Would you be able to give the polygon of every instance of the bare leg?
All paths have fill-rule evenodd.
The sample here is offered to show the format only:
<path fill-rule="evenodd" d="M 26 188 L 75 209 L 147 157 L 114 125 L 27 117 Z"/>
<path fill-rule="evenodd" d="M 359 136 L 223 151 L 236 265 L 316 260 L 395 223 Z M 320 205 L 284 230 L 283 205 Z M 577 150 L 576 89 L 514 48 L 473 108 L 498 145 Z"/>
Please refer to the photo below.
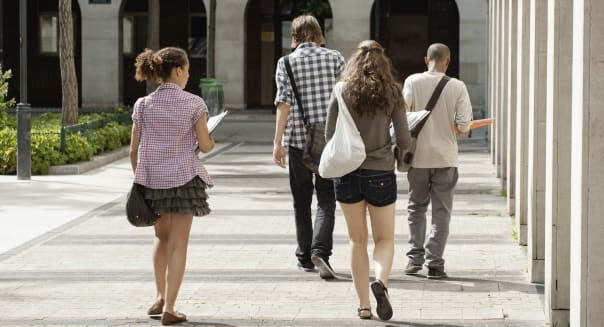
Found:
<path fill-rule="evenodd" d="M 351 247 L 351 268 L 353 281 L 359 300 L 359 307 L 370 308 L 369 291 L 369 262 L 367 250 L 368 237 L 368 233 L 366 217 L 366 212 L 367 204 L 365 200 L 354 204 L 339 203 L 344 215 L 347 223 L 348 231 Z M 368 312 L 362 312 L 363 315 L 368 315 Z"/>
<path fill-rule="evenodd" d="M 395 203 L 382 207 L 377 207 L 370 205 L 368 205 L 372 229 L 372 234 L 375 245 L 373 256 L 375 267 L 374 267 L 376 278 L 380 280 L 386 287 L 388 282 L 389 277 L 392 267 L 394 251 L 394 225 Z"/>
<path fill-rule="evenodd" d="M 157 300 L 165 299 L 166 277 L 168 262 L 168 246 L 171 218 L 171 214 L 162 214 L 160 218 L 154 226 L 155 232 L 153 259 L 154 271 L 157 294 Z"/>
<path fill-rule="evenodd" d="M 185 269 L 188 243 L 192 220 L 192 214 L 178 214 L 172 213 L 169 238 L 169 254 L 168 267 L 166 277 L 166 292 L 164 312 L 168 312 L 174 314 L 174 306 L 183 277 Z"/>

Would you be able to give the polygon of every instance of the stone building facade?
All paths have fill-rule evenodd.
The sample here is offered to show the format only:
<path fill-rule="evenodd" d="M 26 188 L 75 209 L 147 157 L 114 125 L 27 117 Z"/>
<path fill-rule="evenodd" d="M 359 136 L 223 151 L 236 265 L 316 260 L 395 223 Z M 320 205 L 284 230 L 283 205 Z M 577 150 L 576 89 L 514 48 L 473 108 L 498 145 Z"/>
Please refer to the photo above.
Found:
<path fill-rule="evenodd" d="M 339 50 L 347 58 L 360 40 L 374 38 L 387 44 L 393 58 L 399 56 L 403 62 L 420 62 L 414 66 L 402 68 L 405 73 L 425 70 L 422 61 L 428 42 L 448 42 L 454 53 L 452 75 L 464 80 L 468 86 L 476 114 L 481 116 L 486 114 L 487 48 L 487 0 L 423 0 L 402 2 L 394 0 L 324 0 L 330 10 L 322 21 L 326 36 L 326 46 Z M 218 0 L 216 10 L 215 77 L 224 81 L 225 103 L 230 109 L 252 109 L 272 106 L 274 91 L 274 68 L 277 60 L 288 48 L 288 27 L 294 13 L 288 12 L 283 4 L 293 2 L 274 0 Z M 145 25 L 148 21 L 147 0 L 72 0 L 76 22 L 76 59 L 82 107 L 113 107 L 120 104 L 132 104 L 135 99 L 145 93 L 145 87 L 133 81 L 133 56 L 145 46 L 146 32 Z M 206 12 L 209 0 L 161 1 L 160 34 L 160 46 L 176 45 L 193 52 L 191 41 L 198 34 L 205 35 L 207 26 L 199 27 L 199 21 L 207 25 Z M 28 0 L 30 77 L 40 70 L 32 67 L 37 63 L 54 67 L 57 55 L 40 53 L 38 46 L 43 38 L 52 41 L 53 30 L 40 23 L 40 16 L 56 17 L 57 0 Z M 3 67 L 12 69 L 16 77 L 9 95 L 18 96 L 18 48 L 12 31 L 17 31 L 18 1 L 0 0 L 3 22 Z M 60 106 L 60 83 L 55 85 L 52 92 L 47 88 L 38 88 L 29 80 L 29 98 L 34 106 Z M 199 55 L 191 61 L 191 78 L 186 89 L 199 94 L 198 81 L 206 75 L 205 55 Z M 60 81 L 59 71 L 50 69 L 45 74 L 51 80 Z M 395 14 L 404 19 L 392 19 L 391 12 Z M 402 21 L 408 25 L 393 24 Z M 43 3 L 46 10 L 39 11 Z M 205 47 L 205 37 L 200 44 Z"/>

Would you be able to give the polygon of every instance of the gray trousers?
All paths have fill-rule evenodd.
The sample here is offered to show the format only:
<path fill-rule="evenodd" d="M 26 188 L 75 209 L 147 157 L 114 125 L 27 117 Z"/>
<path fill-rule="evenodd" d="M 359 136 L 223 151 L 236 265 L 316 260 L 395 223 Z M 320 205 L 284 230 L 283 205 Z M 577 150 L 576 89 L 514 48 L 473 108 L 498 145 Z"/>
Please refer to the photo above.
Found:
<path fill-rule="evenodd" d="M 407 174 L 409 186 L 408 220 L 410 236 L 409 243 L 411 247 L 407 254 L 410 262 L 417 265 L 425 264 L 430 268 L 444 270 L 444 264 L 443 255 L 449 232 L 449 226 L 451 215 L 454 191 L 458 178 L 458 171 L 456 167 L 447 168 L 411 168 Z M 431 200 L 432 202 L 432 228 L 427 242 L 425 244 L 426 232 L 426 212 Z"/>

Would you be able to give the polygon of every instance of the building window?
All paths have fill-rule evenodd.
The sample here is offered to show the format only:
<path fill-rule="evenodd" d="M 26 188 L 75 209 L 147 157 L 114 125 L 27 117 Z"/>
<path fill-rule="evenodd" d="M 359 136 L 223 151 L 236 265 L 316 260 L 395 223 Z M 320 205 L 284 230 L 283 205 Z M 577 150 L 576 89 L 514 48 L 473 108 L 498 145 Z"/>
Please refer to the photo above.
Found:
<path fill-rule="evenodd" d="M 39 18 L 40 20 L 40 52 L 44 54 L 58 54 L 58 19 L 57 14 L 41 14 Z"/>
<path fill-rule="evenodd" d="M 58 0 L 46 0 L 38 2 L 39 32 L 39 51 L 41 55 L 59 56 L 59 23 Z M 76 53 L 80 36 L 79 25 L 79 9 L 77 6 L 77 1 L 72 1 L 72 7 L 73 45 L 74 53 Z"/>
<path fill-rule="evenodd" d="M 123 55 L 133 55 L 140 52 L 145 49 L 147 42 L 147 15 L 128 15 L 123 17 Z"/>
<path fill-rule="evenodd" d="M 189 33 L 188 46 L 189 56 L 192 58 L 205 58 L 207 54 L 207 18 L 205 9 L 202 0 L 190 0 L 190 10 Z"/>

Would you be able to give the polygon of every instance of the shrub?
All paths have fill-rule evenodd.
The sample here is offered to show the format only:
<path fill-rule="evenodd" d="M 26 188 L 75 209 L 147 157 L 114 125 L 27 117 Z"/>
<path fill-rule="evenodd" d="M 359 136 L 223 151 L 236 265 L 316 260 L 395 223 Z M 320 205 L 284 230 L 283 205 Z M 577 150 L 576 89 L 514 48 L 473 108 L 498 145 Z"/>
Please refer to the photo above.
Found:
<path fill-rule="evenodd" d="M 80 133 L 75 133 L 67 135 L 65 153 L 68 162 L 75 162 L 79 161 L 90 160 L 94 154 L 94 150 L 93 146 L 89 143 L 87 138 Z"/>
<path fill-rule="evenodd" d="M 0 129 L 0 174 L 16 174 L 16 151 L 17 147 L 16 134 L 16 130 L 9 128 Z"/>
<path fill-rule="evenodd" d="M 83 132 L 67 133 L 65 147 L 65 153 L 60 152 L 60 141 L 61 117 L 57 114 L 47 113 L 32 119 L 31 143 L 32 159 L 32 174 L 46 174 L 50 166 L 86 160 L 90 160 L 93 155 L 109 150 L 113 150 L 129 143 L 131 126 L 128 118 L 130 114 L 128 109 L 120 108 L 115 112 L 80 116 L 80 122 L 87 122 L 94 126 L 99 120 L 110 121 L 104 126 L 97 129 L 90 129 Z M 16 128 L 14 124 L 5 128 L 0 127 L 0 174 L 16 174 Z M 128 124 L 119 124 L 120 121 Z"/>
<path fill-rule="evenodd" d="M 66 161 L 65 155 L 60 152 L 60 138 L 58 134 L 36 133 L 31 135 L 31 166 L 32 174 L 47 174 L 50 165 L 57 165 L 64 164 Z"/>
<path fill-rule="evenodd" d="M 15 105 L 15 99 L 6 99 L 8 91 L 8 81 L 12 76 L 11 69 L 4 72 L 0 71 L 0 129 L 6 127 L 11 126 L 15 126 L 16 124 L 14 117 L 9 117 L 5 110 Z"/>

